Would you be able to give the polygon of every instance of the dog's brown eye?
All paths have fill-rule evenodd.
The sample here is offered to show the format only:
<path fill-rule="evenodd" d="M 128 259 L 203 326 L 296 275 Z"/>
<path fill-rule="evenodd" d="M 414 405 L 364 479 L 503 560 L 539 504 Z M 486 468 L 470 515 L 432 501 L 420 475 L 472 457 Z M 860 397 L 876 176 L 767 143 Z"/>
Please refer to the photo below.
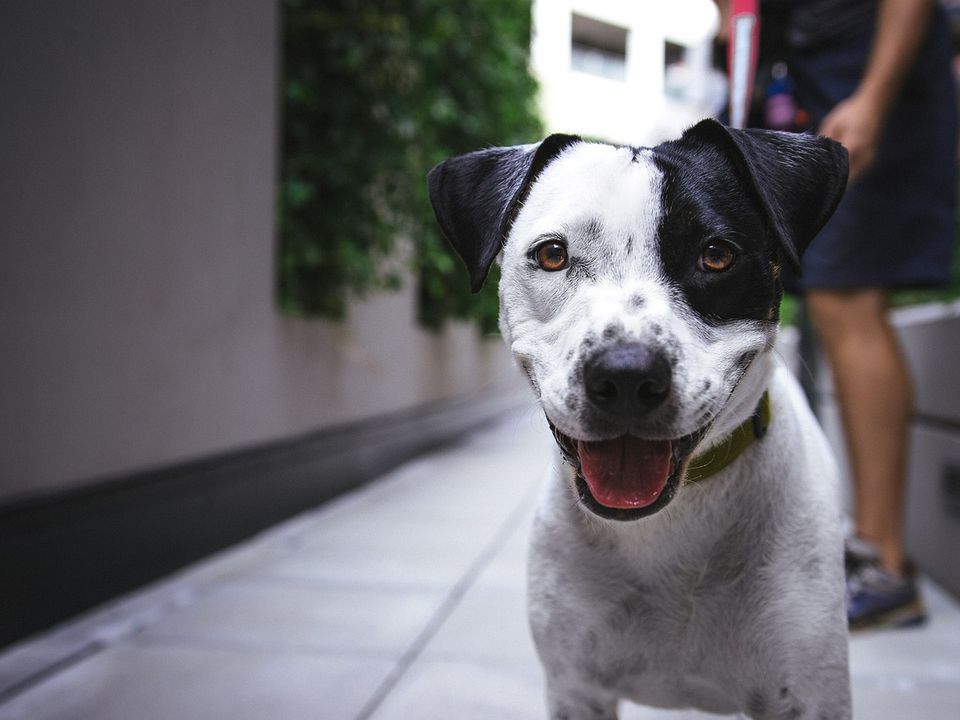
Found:
<path fill-rule="evenodd" d="M 727 270 L 734 262 L 736 255 L 734 248 L 722 241 L 712 241 L 706 245 L 701 254 L 699 262 L 701 270 L 708 272 L 721 272 Z"/>
<path fill-rule="evenodd" d="M 566 268 L 568 264 L 567 248 L 563 243 L 553 240 L 542 243 L 535 248 L 534 255 L 539 267 L 547 271 L 553 272 L 562 270 Z"/>

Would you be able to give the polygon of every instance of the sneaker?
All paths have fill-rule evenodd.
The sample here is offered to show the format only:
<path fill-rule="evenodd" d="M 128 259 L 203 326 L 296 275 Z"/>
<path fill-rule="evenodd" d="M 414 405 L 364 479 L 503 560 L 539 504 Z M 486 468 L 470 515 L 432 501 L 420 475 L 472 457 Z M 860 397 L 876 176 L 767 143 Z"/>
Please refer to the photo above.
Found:
<path fill-rule="evenodd" d="M 871 543 L 854 535 L 849 535 L 844 542 L 844 556 L 846 577 L 850 577 L 860 567 L 867 563 L 876 562 L 878 558 L 877 552 Z"/>
<path fill-rule="evenodd" d="M 870 628 L 898 628 L 922 625 L 926 619 L 926 613 L 912 573 L 896 576 L 881 565 L 877 553 L 868 542 L 856 537 L 848 539 L 845 545 L 845 561 L 847 576 L 847 600 L 848 622 L 851 630 L 860 630 Z"/>

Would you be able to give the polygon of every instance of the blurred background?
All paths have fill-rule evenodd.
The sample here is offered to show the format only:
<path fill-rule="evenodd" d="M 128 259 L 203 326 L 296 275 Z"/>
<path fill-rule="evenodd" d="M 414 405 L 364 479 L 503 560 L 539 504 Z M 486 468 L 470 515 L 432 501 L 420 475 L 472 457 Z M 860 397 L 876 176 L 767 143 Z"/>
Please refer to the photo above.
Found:
<path fill-rule="evenodd" d="M 713 43 L 720 19 L 710 0 L 619 2 L 612 0 L 413 0 L 390 2 L 282 0 L 92 0 L 85 2 L 0 2 L 0 443 L 0 644 L 10 644 L 363 483 L 412 456 L 458 437 L 530 400 L 496 333 L 496 276 L 478 296 L 469 295 L 465 273 L 435 229 L 423 179 L 430 166 L 452 154 L 487 146 L 530 142 L 556 130 L 634 146 L 658 143 L 726 105 L 723 53 Z M 911 552 L 925 572 L 960 593 L 960 443 L 960 309 L 955 288 L 936 295 L 903 295 L 897 317 L 919 383 L 908 531 Z M 813 382 L 827 428 L 841 448 L 828 378 Z"/>
<path fill-rule="evenodd" d="M 0 267 L 0 423 L 0 560 L 6 576 L 0 642 L 14 639 L 333 495 L 414 453 L 449 439 L 519 401 L 516 376 L 496 333 L 496 279 L 479 296 L 470 296 L 462 269 L 436 231 L 425 193 L 425 171 L 448 155 L 491 145 L 534 141 L 549 129 L 638 144 L 669 136 L 722 102 L 722 78 L 708 68 L 717 11 L 707 1 L 661 3 L 529 3 L 524 0 L 378 2 L 155 2 L 97 0 L 91 3 L 3 3 L 0 7 L 0 141 L 2 244 Z"/>

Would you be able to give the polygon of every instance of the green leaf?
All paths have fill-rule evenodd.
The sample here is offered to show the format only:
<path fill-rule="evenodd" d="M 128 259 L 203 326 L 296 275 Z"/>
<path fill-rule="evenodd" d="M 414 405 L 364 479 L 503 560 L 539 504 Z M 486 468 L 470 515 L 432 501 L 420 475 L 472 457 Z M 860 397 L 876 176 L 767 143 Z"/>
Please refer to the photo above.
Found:
<path fill-rule="evenodd" d="M 394 251 L 394 238 L 403 235 L 414 239 L 413 268 L 418 283 L 419 317 L 428 327 L 441 327 L 446 318 L 473 318 L 484 333 L 497 328 L 496 271 L 492 272 L 485 291 L 471 296 L 463 267 L 439 235 L 425 189 L 426 170 L 447 156 L 495 144 L 514 144 L 539 139 L 543 130 L 535 111 L 536 84 L 528 69 L 531 25 L 530 0 L 326 0 L 283 0 L 284 58 L 281 176 L 277 212 L 281 238 L 278 267 L 279 307 L 288 313 L 342 317 L 350 297 L 375 288 L 397 289 L 400 280 L 383 260 Z"/>

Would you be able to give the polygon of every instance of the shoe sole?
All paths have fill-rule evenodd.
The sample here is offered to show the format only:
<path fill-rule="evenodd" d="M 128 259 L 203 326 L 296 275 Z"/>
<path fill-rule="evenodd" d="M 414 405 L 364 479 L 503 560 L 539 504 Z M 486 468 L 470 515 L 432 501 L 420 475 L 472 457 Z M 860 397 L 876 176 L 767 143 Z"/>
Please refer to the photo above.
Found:
<path fill-rule="evenodd" d="M 907 604 L 882 612 L 878 613 L 850 622 L 849 626 L 852 633 L 871 629 L 916 627 L 924 624 L 927 618 L 924 606 L 921 600 L 917 599 Z"/>

